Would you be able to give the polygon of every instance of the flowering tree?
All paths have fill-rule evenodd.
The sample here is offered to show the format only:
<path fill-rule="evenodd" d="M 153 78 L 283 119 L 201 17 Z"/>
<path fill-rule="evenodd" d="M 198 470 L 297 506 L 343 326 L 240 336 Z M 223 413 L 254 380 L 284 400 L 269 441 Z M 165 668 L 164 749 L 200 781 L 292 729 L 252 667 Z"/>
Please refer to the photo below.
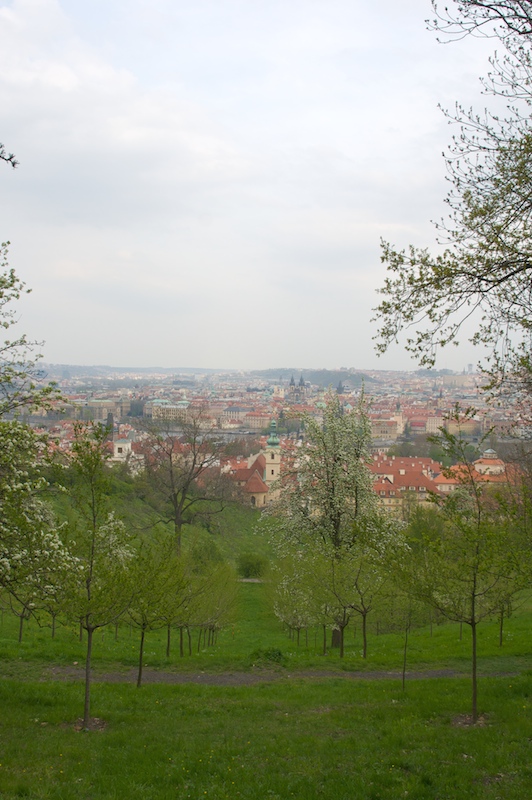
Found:
<path fill-rule="evenodd" d="M 305 440 L 303 447 L 283 452 L 283 461 L 279 483 L 280 497 L 271 507 L 269 513 L 274 516 L 276 539 L 279 545 L 287 544 L 331 549 L 339 556 L 353 547 L 356 541 L 356 522 L 377 513 L 377 499 L 372 488 L 372 478 L 368 468 L 370 432 L 369 422 L 362 403 L 356 411 L 344 412 L 337 395 L 329 393 L 321 420 L 308 416 L 304 418 Z"/>
<path fill-rule="evenodd" d="M 0 419 L 19 410 L 44 406 L 59 395 L 54 384 L 43 384 L 43 376 L 38 367 L 39 356 L 34 351 L 38 343 L 29 341 L 24 333 L 12 338 L 8 338 L 0 343 Z M 14 270 L 9 268 L 7 260 L 8 243 L 1 243 L 0 248 L 0 326 L 5 332 L 16 324 L 17 318 L 13 305 L 22 295 L 29 292 L 24 283 L 19 279 Z"/>
<path fill-rule="evenodd" d="M 372 597 L 382 583 L 377 556 L 384 540 L 391 534 L 392 522 L 385 522 L 379 512 L 377 498 L 372 489 L 372 477 L 367 465 L 369 458 L 370 427 L 363 401 L 357 409 L 349 413 L 344 411 L 336 394 L 329 393 L 321 421 L 307 416 L 304 421 L 306 439 L 302 447 L 285 453 L 279 484 L 279 499 L 267 510 L 275 541 L 281 554 L 306 560 L 306 567 L 299 566 L 295 573 L 309 576 L 311 596 L 321 598 L 322 616 L 333 628 L 333 645 L 338 646 L 343 655 L 343 632 L 354 612 L 360 614 L 364 621 L 372 606 Z"/>
<path fill-rule="evenodd" d="M 64 569 L 72 567 L 74 563 L 61 540 L 59 527 L 50 508 L 41 496 L 46 484 L 38 471 L 38 461 L 42 442 L 30 428 L 16 420 L 0 421 L 0 584 L 9 594 L 11 603 L 20 618 L 19 638 L 22 633 L 22 624 L 46 599 L 50 599 L 56 592 Z"/>

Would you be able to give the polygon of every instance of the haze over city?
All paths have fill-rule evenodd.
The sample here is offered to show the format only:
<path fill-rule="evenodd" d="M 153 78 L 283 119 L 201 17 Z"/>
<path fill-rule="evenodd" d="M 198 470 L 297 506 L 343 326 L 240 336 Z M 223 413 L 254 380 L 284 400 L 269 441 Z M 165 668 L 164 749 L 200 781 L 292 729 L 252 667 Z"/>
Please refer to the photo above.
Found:
<path fill-rule="evenodd" d="M 1 170 L 2 239 L 11 240 L 10 264 L 34 291 L 19 306 L 21 327 L 32 338 L 45 341 L 44 360 L 55 363 L 240 368 L 349 365 L 360 369 L 415 369 L 416 365 L 399 345 L 379 360 L 371 342 L 377 326 L 370 321 L 384 273 L 379 256 L 380 236 L 398 246 L 434 244 L 432 220 L 445 214 L 445 165 L 441 155 L 453 133 L 438 106 L 484 105 L 478 75 L 485 73 L 494 42 L 478 39 L 444 45 L 425 26 L 431 11 L 427 0 L 364 2 L 360 0 L 259 0 L 249 4 L 234 0 L 111 0 L 80 3 L 69 0 L 0 0 L 0 100 L 3 111 L 1 139 L 20 161 L 18 170 Z M 461 371 L 480 356 L 466 343 L 442 353 L 435 366 Z"/>

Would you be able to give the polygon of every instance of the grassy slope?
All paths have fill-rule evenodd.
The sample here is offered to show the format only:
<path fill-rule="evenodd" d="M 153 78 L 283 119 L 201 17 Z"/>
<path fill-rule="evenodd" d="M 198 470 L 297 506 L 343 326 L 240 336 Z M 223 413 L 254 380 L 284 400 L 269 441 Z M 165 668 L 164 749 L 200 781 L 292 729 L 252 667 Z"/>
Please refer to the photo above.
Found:
<path fill-rule="evenodd" d="M 491 799 L 520 800 L 528 796 L 532 780 L 530 762 L 532 673 L 481 679 L 480 704 L 485 723 L 474 728 L 454 724 L 456 717 L 469 709 L 469 681 L 465 678 L 408 681 L 403 694 L 399 680 L 353 681 L 342 676 L 342 669 L 400 669 L 401 638 L 393 635 L 371 636 L 369 662 L 362 662 L 356 640 L 350 643 L 343 663 L 336 654 L 320 655 L 313 646 L 297 648 L 270 613 L 264 584 L 242 584 L 235 624 L 222 633 L 216 646 L 181 660 L 175 650 L 167 663 L 162 634 L 150 634 L 145 661 L 152 667 L 200 671 L 251 668 L 257 648 L 280 647 L 288 660 L 286 666 L 275 668 L 283 680 L 271 680 L 268 661 L 264 684 L 226 688 L 201 685 L 147 685 L 137 690 L 132 683 L 96 683 L 93 690 L 93 714 L 106 722 L 105 730 L 88 734 L 76 732 L 74 722 L 81 715 L 83 687 L 80 679 L 57 682 L 38 680 L 49 663 L 69 665 L 84 658 L 75 631 L 62 628 L 53 642 L 48 631 L 31 622 L 21 646 L 16 640 L 16 623 L 6 613 L 0 631 L 0 669 L 7 677 L 0 681 L 0 798 L 30 797 L 36 800 L 132 798 L 159 800 L 170 798 L 273 798 L 394 800 L 403 797 L 431 800 Z M 410 657 L 412 668 L 452 666 L 467 670 L 469 636 L 459 640 L 458 626 L 446 625 L 413 633 Z M 524 613 L 509 620 L 505 647 L 498 649 L 496 624 L 486 624 L 481 640 L 481 669 L 504 671 L 530 666 L 527 632 L 531 617 Z M 124 668 L 136 663 L 136 635 L 123 625 L 115 642 L 112 630 L 96 638 L 95 661 L 99 669 Z M 307 666 L 337 672 L 335 677 L 288 677 Z"/>
<path fill-rule="evenodd" d="M 464 680 L 414 681 L 403 695 L 397 681 L 351 682 L 340 678 L 316 681 L 300 680 L 234 688 L 155 685 L 136 690 L 133 686 L 104 684 L 94 687 L 94 712 L 107 721 L 105 730 L 88 734 L 77 733 L 72 724 L 79 713 L 81 689 L 79 683 L 49 684 L 4 681 L 0 682 L 1 738 L 0 796 L 4 799 L 19 797 L 42 799 L 84 798 L 88 800 L 194 798 L 272 798 L 396 800 L 399 796 L 425 800 L 493 799 L 520 800 L 529 796 L 532 779 L 529 752 L 532 724 L 530 714 L 531 677 L 486 680 L 483 700 L 490 713 L 483 725 L 472 728 L 453 724 L 454 717 L 467 704 L 468 686 Z"/>
<path fill-rule="evenodd" d="M 532 738 L 531 691 L 530 608 L 522 608 L 506 624 L 504 648 L 499 648 L 496 622 L 481 625 L 479 651 L 481 678 L 479 702 L 484 724 L 474 727 L 455 725 L 457 716 L 469 711 L 469 632 L 448 624 L 413 631 L 409 644 L 410 670 L 453 668 L 464 678 L 428 680 L 409 679 L 404 694 L 398 680 L 347 680 L 344 671 L 400 671 L 402 656 L 402 636 L 393 634 L 377 635 L 372 624 L 367 663 L 360 657 L 360 633 L 352 627 L 348 631 L 346 658 L 341 662 L 336 652 L 321 655 L 321 631 L 310 631 L 308 648 L 303 637 L 299 649 L 271 614 L 266 584 L 241 584 L 234 623 L 221 633 L 215 647 L 196 649 L 196 634 L 193 655 L 180 659 L 175 635 L 170 660 L 165 657 L 165 633 L 156 631 L 148 636 L 145 662 L 150 668 L 192 672 L 265 669 L 266 682 L 251 686 L 147 685 L 137 690 L 132 683 L 95 683 L 92 714 L 105 720 L 105 730 L 88 734 L 77 733 L 74 724 L 82 709 L 82 680 L 43 681 L 51 666 L 70 667 L 83 662 L 84 650 L 73 628 L 61 627 L 52 642 L 49 630 L 30 623 L 19 646 L 16 621 L 5 612 L 0 621 L 0 798 L 30 797 L 36 800 L 137 798 L 159 800 L 170 798 L 255 798 L 319 800 L 395 800 L 401 796 L 421 800 L 497 799 L 520 800 L 531 795 L 532 779 L 529 751 Z M 122 623 L 117 642 L 111 629 L 96 637 L 94 659 L 96 671 L 125 670 L 137 664 L 137 634 Z M 254 518 L 233 509 L 211 533 L 227 558 L 245 550 L 268 554 L 268 546 L 252 533 Z M 259 657 L 257 650 L 280 649 L 286 659 L 283 667 Z M 300 671 L 308 669 L 331 672 L 333 677 L 303 677 Z"/>

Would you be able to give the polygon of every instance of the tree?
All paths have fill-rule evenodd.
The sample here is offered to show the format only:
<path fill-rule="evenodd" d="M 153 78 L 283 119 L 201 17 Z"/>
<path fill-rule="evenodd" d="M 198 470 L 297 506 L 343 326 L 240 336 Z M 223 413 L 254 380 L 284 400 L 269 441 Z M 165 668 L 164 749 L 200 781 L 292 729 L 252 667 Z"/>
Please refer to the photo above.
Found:
<path fill-rule="evenodd" d="M 372 477 L 368 469 L 370 432 L 369 422 L 362 406 L 357 410 L 345 414 L 337 394 L 329 393 L 321 421 L 307 415 L 304 421 L 306 440 L 300 448 L 290 448 L 284 452 L 279 485 L 279 499 L 271 504 L 268 514 L 274 517 L 278 542 L 306 546 L 331 548 L 339 555 L 354 544 L 356 533 L 354 524 L 359 518 L 376 513 L 377 499 L 372 488 Z"/>
<path fill-rule="evenodd" d="M 37 365 L 40 357 L 33 352 L 38 343 L 29 341 L 24 333 L 13 339 L 7 339 L 0 343 L 0 419 L 17 411 L 45 406 L 53 399 L 59 396 L 54 384 L 43 385 L 43 376 Z M 7 259 L 8 243 L 1 243 L 0 248 L 0 328 L 7 330 L 17 323 L 16 311 L 10 306 L 25 293 L 29 293 L 24 284 L 17 276 L 13 269 L 9 269 Z"/>
<path fill-rule="evenodd" d="M 431 24 L 432 29 L 443 32 L 446 36 L 462 37 L 469 34 L 496 35 L 503 42 L 507 39 L 513 40 L 517 37 L 529 37 L 532 33 L 532 9 L 528 0 L 459 0 L 456 16 L 446 5 L 442 14 L 438 7 L 438 3 L 433 0 L 432 4 L 436 17 Z"/>
<path fill-rule="evenodd" d="M 310 559 L 302 557 L 296 552 L 291 554 L 287 554 L 277 563 L 273 572 L 272 597 L 272 605 L 275 614 L 280 621 L 288 627 L 290 635 L 296 630 L 298 647 L 300 643 L 300 633 L 319 621 L 325 624 L 323 612 L 323 603 L 311 584 L 312 568 L 312 563 Z"/>
<path fill-rule="evenodd" d="M 154 422 L 147 427 L 148 436 L 144 443 L 145 472 L 139 483 L 144 489 L 146 498 L 156 512 L 159 521 L 173 525 L 176 550 L 180 554 L 183 526 L 221 512 L 231 497 L 233 484 L 224 476 L 220 474 L 219 463 L 225 444 L 206 429 L 204 409 L 188 407 L 178 421 L 180 435 L 172 434 L 168 428 Z"/>
<path fill-rule="evenodd" d="M 14 154 L 6 151 L 5 146 L 0 142 L 0 160 L 2 160 L 9 164 L 14 168 L 18 167 L 18 162 Z"/>
<path fill-rule="evenodd" d="M 273 534 L 281 553 L 307 562 L 307 568 L 299 565 L 294 575 L 311 573 L 315 576 L 312 594 L 321 597 L 322 616 L 333 626 L 333 646 L 338 646 L 343 655 L 343 632 L 354 610 L 365 619 L 372 603 L 368 598 L 372 597 L 381 579 L 369 554 L 377 549 L 389 525 L 382 524 L 371 474 L 368 468 L 370 432 L 369 422 L 362 402 L 358 409 L 349 413 L 344 412 L 338 394 L 329 392 L 321 420 L 305 417 L 306 439 L 302 446 L 285 451 L 279 484 L 279 497 L 268 509 Z M 302 587 L 303 596 L 308 591 Z"/>
<path fill-rule="evenodd" d="M 44 443 L 32 430 L 15 419 L 9 421 L 3 418 L 22 410 L 46 404 L 56 392 L 52 386 L 39 386 L 40 378 L 36 365 L 39 358 L 33 355 L 34 344 L 23 334 L 13 339 L 7 339 L 0 343 L 0 586 L 4 586 L 20 618 L 19 637 L 22 637 L 22 623 L 42 602 L 49 601 L 57 594 L 62 569 L 72 569 L 73 563 L 61 541 L 58 524 L 42 496 L 46 483 L 38 471 Z M 16 324 L 17 318 L 11 304 L 28 290 L 7 263 L 7 242 L 0 245 L 0 327 L 6 331 Z M 16 167 L 18 162 L 0 143 L 0 159 Z"/>
<path fill-rule="evenodd" d="M 460 479 L 460 485 L 447 497 L 437 499 L 442 521 L 434 529 L 428 528 L 412 542 L 411 552 L 404 559 L 396 558 L 402 582 L 416 596 L 436 609 L 448 619 L 469 625 L 472 637 L 471 653 L 472 719 L 475 723 L 478 716 L 477 689 L 477 628 L 482 621 L 500 613 L 512 597 L 524 587 L 528 577 L 522 566 L 523 561 L 529 562 L 528 548 L 520 536 L 513 535 L 515 531 L 497 497 L 486 482 L 479 481 L 473 467 L 466 459 L 464 439 L 441 429 L 441 445 L 461 467 L 452 473 Z M 457 410 L 454 421 L 459 422 L 460 416 Z"/>
<path fill-rule="evenodd" d="M 85 691 L 83 725 L 84 730 L 90 729 L 91 669 L 92 649 L 94 632 L 117 620 L 126 610 L 134 594 L 134 589 L 131 572 L 131 564 L 134 553 L 131 537 L 122 522 L 109 510 L 107 496 L 106 451 L 107 429 L 101 426 L 88 427 L 78 424 L 75 428 L 75 439 L 72 449 L 71 467 L 74 479 L 69 489 L 72 500 L 79 515 L 79 522 L 74 532 L 75 540 L 69 543 L 78 560 L 79 568 L 71 574 L 69 608 L 71 617 L 79 621 L 88 636 L 85 664 Z"/>
<path fill-rule="evenodd" d="M 406 349 L 415 355 L 422 365 L 433 366 L 439 346 L 458 343 L 463 324 L 472 317 L 476 327 L 471 342 L 489 346 L 491 354 L 484 367 L 493 389 L 510 384 L 529 391 L 532 387 L 532 367 L 529 344 L 532 327 L 532 200 L 530 192 L 532 173 L 532 128 L 530 117 L 532 98 L 532 10 L 528 2 L 517 0 L 490 2 L 482 0 L 463 0 L 457 4 L 456 17 L 446 8 L 441 16 L 435 3 L 436 18 L 431 26 L 448 37 L 479 33 L 496 37 L 504 47 L 504 55 L 491 58 L 491 71 L 483 82 L 486 93 L 504 97 L 508 102 L 506 117 L 501 117 L 486 111 L 482 114 L 458 106 L 448 118 L 460 127 L 445 158 L 452 188 L 447 197 L 450 213 L 448 219 L 436 225 L 440 242 L 446 248 L 436 254 L 411 246 L 406 250 L 398 250 L 390 243 L 382 242 L 382 260 L 387 266 L 389 274 L 380 292 L 386 298 L 375 308 L 380 327 L 377 336 L 377 352 L 382 353 L 407 329 Z"/>
<path fill-rule="evenodd" d="M 152 537 L 142 543 L 131 564 L 131 568 L 135 591 L 127 610 L 130 619 L 140 632 L 139 657 L 137 679 L 137 687 L 141 686 L 142 680 L 145 638 L 147 632 L 167 626 L 169 620 L 175 619 L 179 609 L 186 601 L 190 593 L 189 588 L 190 581 L 183 564 L 183 560 L 177 558 L 173 544 L 169 537 Z"/>
<path fill-rule="evenodd" d="M 234 620 L 234 616 L 237 599 L 238 587 L 234 570 L 226 563 L 214 563 L 208 565 L 194 575 L 192 585 L 194 589 L 188 610 L 189 623 L 199 628 L 198 649 L 200 645 L 202 634 L 204 643 L 207 637 L 207 645 L 213 645 L 216 640 L 217 634 L 225 625 Z"/>
<path fill-rule="evenodd" d="M 47 483 L 39 473 L 39 460 L 44 443 L 30 428 L 16 420 L 0 421 L 0 583 L 7 591 L 20 619 L 19 638 L 22 634 L 22 623 L 46 600 L 50 600 L 57 592 L 64 570 L 75 569 L 75 564 L 62 543 L 59 526 L 49 506 L 41 497 Z"/>

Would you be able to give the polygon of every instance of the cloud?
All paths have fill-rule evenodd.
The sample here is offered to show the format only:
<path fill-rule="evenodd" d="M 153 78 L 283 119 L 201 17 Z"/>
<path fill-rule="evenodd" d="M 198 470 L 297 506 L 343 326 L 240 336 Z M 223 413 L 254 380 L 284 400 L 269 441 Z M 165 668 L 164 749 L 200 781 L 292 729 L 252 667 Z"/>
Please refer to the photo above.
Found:
<path fill-rule="evenodd" d="M 433 235 L 428 219 L 443 214 L 444 172 L 440 154 L 450 132 L 435 104 L 458 96 L 467 78 L 478 92 L 476 77 L 487 48 L 440 48 L 425 31 L 419 3 L 384 0 L 373 6 L 359 0 L 258 0 L 252 4 L 237 0 L 94 0 L 88 4 L 65 0 L 0 0 L 0 102 L 3 112 L 1 138 L 22 163 L 17 172 L 0 174 L 1 237 L 13 239 L 12 262 L 35 290 L 25 305 L 24 322 L 35 337 L 47 339 L 46 358 L 53 361 L 254 366 L 263 365 L 372 362 L 370 315 L 382 277 L 378 244 L 381 235 L 398 243 L 429 243 Z"/>

